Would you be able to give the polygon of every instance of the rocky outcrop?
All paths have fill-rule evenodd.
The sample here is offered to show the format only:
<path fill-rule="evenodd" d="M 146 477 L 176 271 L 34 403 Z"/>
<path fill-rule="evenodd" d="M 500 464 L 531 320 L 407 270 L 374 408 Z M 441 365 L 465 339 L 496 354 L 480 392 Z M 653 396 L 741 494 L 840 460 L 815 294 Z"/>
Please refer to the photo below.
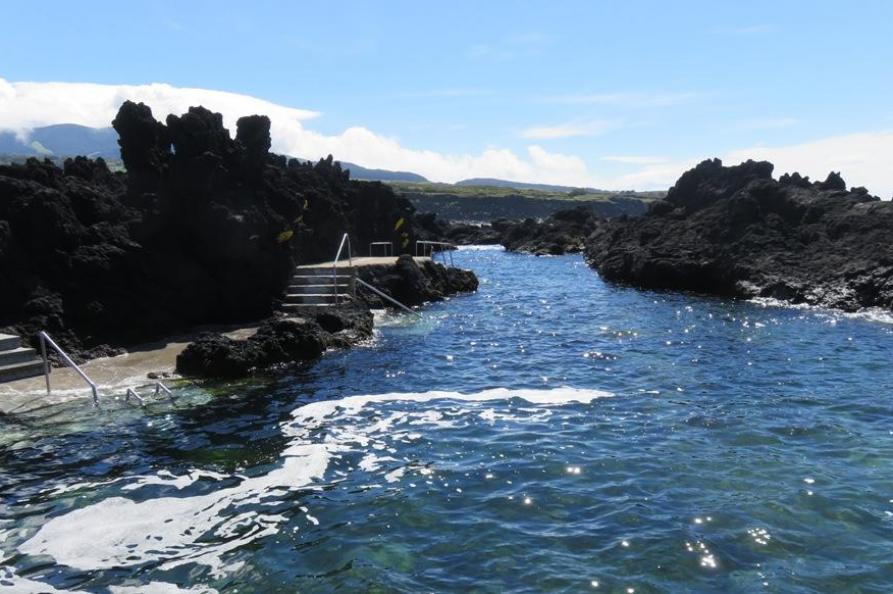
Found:
<path fill-rule="evenodd" d="M 358 275 L 363 280 L 407 306 L 421 305 L 426 302 L 439 301 L 452 294 L 477 291 L 479 279 L 470 271 L 441 265 L 427 260 L 420 263 L 408 255 L 401 255 L 394 266 L 365 266 L 358 269 Z M 393 307 L 390 303 L 365 289 L 358 288 L 358 297 L 371 307 Z"/>
<path fill-rule="evenodd" d="M 309 317 L 275 318 L 264 323 L 255 334 L 245 340 L 233 339 L 218 333 L 207 333 L 188 345 L 177 357 L 176 368 L 178 373 L 190 377 L 226 379 L 248 376 L 256 372 L 297 364 L 318 359 L 328 348 L 347 347 L 372 335 L 373 316 L 367 307 L 359 305 L 343 305 Z"/>
<path fill-rule="evenodd" d="M 521 222 L 501 221 L 493 221 L 492 226 L 499 234 L 499 241 L 507 250 L 538 255 L 559 255 L 569 253 L 577 253 L 583 250 L 585 240 L 595 229 L 601 220 L 588 208 L 581 207 L 559 211 L 542 221 L 527 219 Z"/>
<path fill-rule="evenodd" d="M 459 245 L 500 245 L 501 233 L 490 224 L 453 224 L 446 229 L 442 236 L 447 241 Z"/>
<path fill-rule="evenodd" d="M 812 182 L 796 173 L 772 179 L 773 164 L 751 161 L 728 168 L 716 159 L 706 161 L 682 175 L 665 199 L 654 203 L 644 217 L 610 221 L 599 225 L 586 244 L 586 257 L 605 279 L 651 288 L 691 290 L 740 297 L 769 297 L 850 310 L 873 306 L 893 309 L 893 203 L 873 197 L 863 188 L 847 188 L 839 173 L 831 173 L 824 182 Z"/>
<path fill-rule="evenodd" d="M 38 330 L 47 330 L 79 359 L 109 353 L 123 346 L 160 338 L 196 325 L 257 320 L 271 313 L 273 300 L 280 297 L 295 264 L 331 259 L 341 234 L 349 231 L 356 247 L 374 240 L 392 241 L 399 251 L 410 250 L 417 231 L 412 205 L 381 183 L 353 181 L 331 157 L 314 165 L 270 153 L 270 120 L 262 115 L 238 119 L 234 138 L 223 125 L 222 116 L 198 106 L 161 124 L 147 106 L 125 101 L 114 120 L 127 173 L 112 173 L 103 160 L 72 159 L 62 167 L 32 159 L 21 165 L 0 166 L 0 327 L 33 338 Z"/>

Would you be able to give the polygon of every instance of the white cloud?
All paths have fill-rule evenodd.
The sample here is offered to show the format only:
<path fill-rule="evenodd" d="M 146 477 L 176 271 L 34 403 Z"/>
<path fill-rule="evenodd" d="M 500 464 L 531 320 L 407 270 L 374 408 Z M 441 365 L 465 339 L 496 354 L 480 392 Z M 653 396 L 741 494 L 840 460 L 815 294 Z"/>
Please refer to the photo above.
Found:
<path fill-rule="evenodd" d="M 653 165 L 667 162 L 667 159 L 663 157 L 631 155 L 618 155 L 616 156 L 610 155 L 601 157 L 601 160 L 615 163 L 639 165 Z"/>
<path fill-rule="evenodd" d="M 450 154 L 404 147 L 397 140 L 375 133 L 364 127 L 352 127 L 337 135 L 325 135 L 305 128 L 305 123 L 319 114 L 313 111 L 287 107 L 245 95 L 211 90 L 175 87 L 165 84 L 133 85 L 105 85 L 82 83 L 10 83 L 0 78 L 0 130 L 12 130 L 22 134 L 34 127 L 58 123 L 73 123 L 96 127 L 108 126 L 125 98 L 144 102 L 152 107 L 155 117 L 162 120 L 169 113 L 181 114 L 193 105 L 201 105 L 223 114 L 225 125 L 234 131 L 236 120 L 243 115 L 267 114 L 272 120 L 273 151 L 313 159 L 332 154 L 339 160 L 354 162 L 367 167 L 417 172 L 435 181 L 452 182 L 471 177 L 493 177 L 513 180 L 612 189 L 665 189 L 673 184 L 680 174 L 697 163 L 701 158 L 667 160 L 649 156 L 606 156 L 601 161 L 641 166 L 631 173 L 617 176 L 595 175 L 578 156 L 549 151 L 538 145 L 529 146 L 520 154 L 504 148 L 491 147 L 477 154 Z M 872 192 L 888 199 L 893 191 L 893 130 L 832 137 L 794 145 L 773 147 L 759 146 L 733 151 L 721 157 L 729 165 L 751 158 L 769 160 L 776 164 L 775 174 L 796 171 L 822 180 L 830 170 L 841 171 L 849 185 L 864 185 Z"/>
<path fill-rule="evenodd" d="M 864 186 L 881 198 L 889 199 L 893 193 L 893 131 L 869 132 L 830 137 L 789 146 L 767 147 L 760 146 L 734 151 L 726 157 L 731 161 L 740 161 L 748 158 L 768 160 L 774 163 L 776 175 L 796 171 L 813 179 L 824 179 L 830 171 L 839 171 L 849 186 Z"/>
<path fill-rule="evenodd" d="M 298 125 L 303 121 L 318 116 L 317 112 L 287 107 L 246 95 L 205 89 L 176 87 L 160 83 L 141 85 L 107 85 L 88 83 L 39 82 L 20 82 L 10 83 L 0 78 L 0 129 L 22 132 L 37 127 L 57 123 L 72 123 L 94 127 L 108 127 L 123 102 L 128 99 L 145 103 L 151 107 L 156 118 L 163 120 L 168 113 L 183 114 L 191 106 L 202 105 L 222 113 L 227 127 L 234 129 L 236 120 L 243 115 L 264 114 L 281 123 L 294 123 Z"/>
<path fill-rule="evenodd" d="M 583 136 L 594 136 L 602 134 L 617 125 L 616 123 L 607 121 L 590 121 L 586 122 L 576 122 L 554 125 L 533 126 L 521 131 L 520 136 L 523 138 L 544 140 Z"/>
<path fill-rule="evenodd" d="M 813 180 L 824 180 L 830 171 L 839 171 L 849 186 L 864 186 L 872 193 L 884 199 L 889 199 L 893 192 L 893 130 L 837 136 L 797 144 L 772 147 L 758 146 L 733 151 L 719 156 L 726 165 L 738 164 L 749 159 L 770 161 L 775 165 L 774 172 L 776 178 L 785 173 L 798 172 L 802 175 L 808 175 Z M 635 172 L 602 181 L 604 188 L 664 189 L 673 185 L 680 175 L 703 159 L 717 156 L 708 154 L 697 158 L 681 159 L 650 164 Z"/>
<path fill-rule="evenodd" d="M 144 102 L 151 107 L 156 118 L 163 120 L 168 113 L 182 114 L 192 105 L 201 105 L 223 114 L 224 123 L 232 132 L 239 116 L 263 113 L 271 118 L 272 149 L 280 153 L 314 159 L 331 154 L 340 160 L 354 162 L 367 167 L 417 172 L 435 181 L 452 182 L 471 177 L 494 177 L 534 182 L 576 185 L 587 185 L 591 180 L 581 159 L 531 146 L 523 157 L 507 149 L 489 148 L 478 154 L 449 154 L 403 147 L 394 139 L 373 132 L 364 127 L 352 127 L 337 135 L 324 135 L 304 127 L 305 121 L 317 116 L 317 112 L 287 107 L 245 95 L 201 89 L 181 88 L 165 84 L 131 85 L 106 85 L 87 83 L 60 83 L 8 82 L 0 78 L 0 130 L 12 130 L 23 133 L 35 127 L 57 123 L 73 123 L 95 127 L 109 126 L 121 103 L 127 99 Z"/>
<path fill-rule="evenodd" d="M 583 93 L 558 95 L 549 97 L 545 100 L 555 103 L 581 105 L 605 105 L 634 108 L 657 107 L 664 107 L 689 102 L 698 96 L 694 93 L 651 93 L 629 92 L 613 92 L 609 93 L 593 93 L 589 94 Z"/>
<path fill-rule="evenodd" d="M 731 129 L 738 130 L 754 130 L 777 129 L 792 127 L 799 123 L 798 118 L 788 117 L 762 117 L 743 120 L 731 126 Z"/>

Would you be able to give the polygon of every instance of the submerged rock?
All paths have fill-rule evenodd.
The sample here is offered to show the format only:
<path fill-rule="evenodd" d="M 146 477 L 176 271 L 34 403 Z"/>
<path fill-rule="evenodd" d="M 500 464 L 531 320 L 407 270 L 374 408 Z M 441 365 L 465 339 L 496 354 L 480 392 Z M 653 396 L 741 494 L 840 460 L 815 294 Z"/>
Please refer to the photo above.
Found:
<path fill-rule="evenodd" d="M 872 196 L 863 188 L 847 189 L 839 173 L 831 173 L 825 181 L 813 183 L 796 173 L 773 180 L 771 163 L 750 161 L 728 168 L 716 159 L 706 161 L 682 175 L 665 199 L 654 203 L 644 217 L 608 221 L 599 225 L 586 244 L 587 260 L 605 279 L 630 283 L 641 287 L 690 290 L 742 297 L 768 297 L 851 310 L 873 306 L 893 309 L 893 203 Z"/>

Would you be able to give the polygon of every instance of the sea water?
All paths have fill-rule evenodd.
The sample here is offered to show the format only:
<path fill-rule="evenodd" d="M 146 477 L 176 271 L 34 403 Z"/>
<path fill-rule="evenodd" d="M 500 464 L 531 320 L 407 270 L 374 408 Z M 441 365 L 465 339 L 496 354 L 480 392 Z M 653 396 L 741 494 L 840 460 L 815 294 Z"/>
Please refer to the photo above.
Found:
<path fill-rule="evenodd" d="M 4 419 L 0 455 L 0 590 L 15 592 L 173 593 L 178 592 L 886 592 L 893 591 L 893 376 L 889 368 L 893 328 L 882 314 L 852 315 L 675 293 L 659 293 L 606 284 L 577 256 L 538 258 L 492 250 L 460 250 L 455 264 L 474 269 L 482 281 L 478 293 L 427 306 L 422 318 L 380 315 L 374 339 L 354 349 L 329 353 L 317 364 L 241 382 L 179 386 L 175 403 L 158 400 L 143 408 L 118 402 L 94 412 L 87 401 L 53 405 L 34 414 Z"/>

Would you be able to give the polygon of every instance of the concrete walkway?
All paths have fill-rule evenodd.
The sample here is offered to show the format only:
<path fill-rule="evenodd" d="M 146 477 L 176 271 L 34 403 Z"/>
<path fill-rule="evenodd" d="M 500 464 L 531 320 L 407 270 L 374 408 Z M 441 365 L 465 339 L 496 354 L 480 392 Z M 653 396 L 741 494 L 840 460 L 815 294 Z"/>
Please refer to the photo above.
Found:
<path fill-rule="evenodd" d="M 344 258 L 334 265 L 337 268 L 359 267 L 372 266 L 393 265 L 397 262 L 397 257 L 354 257 L 351 262 Z M 333 261 L 321 263 L 301 265 L 297 267 L 298 270 L 302 269 L 333 268 Z M 420 264 L 427 261 L 431 261 L 431 257 L 414 257 L 414 260 Z"/>
<path fill-rule="evenodd" d="M 203 331 L 221 331 L 230 338 L 239 339 L 247 338 L 256 332 L 258 325 L 244 326 L 211 326 L 199 328 L 192 332 L 176 336 L 168 340 L 133 347 L 126 353 L 118 356 L 93 359 L 81 365 L 82 370 L 99 386 L 100 399 L 124 395 L 127 388 L 134 388 L 155 382 L 146 376 L 151 372 L 174 374 L 176 356 Z M 51 373 L 52 394 L 47 395 L 44 375 L 0 384 L 0 412 L 7 413 L 25 409 L 44 404 L 56 403 L 81 398 L 87 405 L 90 401 L 90 389 L 75 371 L 67 367 L 57 367 Z"/>

